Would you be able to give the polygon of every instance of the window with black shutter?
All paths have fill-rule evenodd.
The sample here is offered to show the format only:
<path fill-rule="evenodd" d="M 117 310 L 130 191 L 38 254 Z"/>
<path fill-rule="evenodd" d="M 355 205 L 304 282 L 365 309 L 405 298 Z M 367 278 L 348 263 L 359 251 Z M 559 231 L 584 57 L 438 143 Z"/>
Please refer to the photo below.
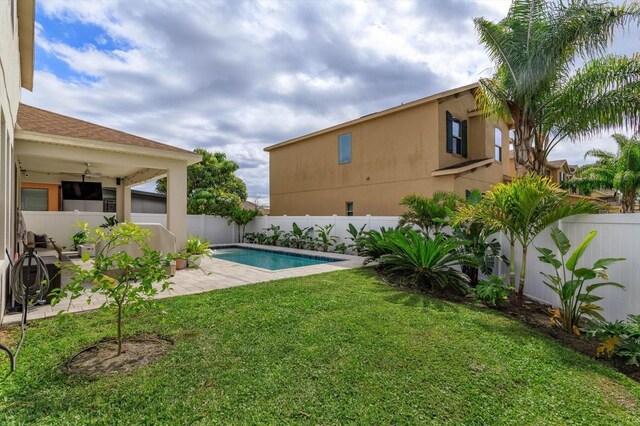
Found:
<path fill-rule="evenodd" d="M 467 120 L 462 121 L 456 118 L 448 111 L 446 113 L 446 152 L 460 155 L 466 158 L 468 156 L 467 135 Z"/>

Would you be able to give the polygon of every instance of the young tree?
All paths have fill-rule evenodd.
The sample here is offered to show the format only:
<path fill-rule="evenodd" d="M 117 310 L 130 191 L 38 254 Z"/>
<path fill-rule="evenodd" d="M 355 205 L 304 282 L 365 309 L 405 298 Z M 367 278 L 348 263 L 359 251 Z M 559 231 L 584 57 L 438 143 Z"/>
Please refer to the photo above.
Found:
<path fill-rule="evenodd" d="M 640 19 L 640 3 L 632 2 L 617 7 L 607 2 L 576 0 L 557 2 L 541 0 L 514 0 L 506 17 L 496 24 L 483 18 L 475 18 L 475 25 L 480 39 L 496 67 L 493 77 L 480 80 L 476 97 L 479 107 L 487 114 L 494 114 L 513 124 L 516 170 L 519 175 L 532 171 L 541 174 L 548 154 L 558 143 L 566 139 L 581 140 L 614 126 L 636 126 L 640 117 L 640 53 L 629 57 L 603 54 L 613 39 L 614 30 Z M 585 62 L 582 68 L 575 70 L 575 64 L 580 60 Z"/>
<path fill-rule="evenodd" d="M 596 163 L 581 167 L 576 177 L 570 180 L 568 184 L 574 187 L 592 189 L 615 189 L 620 195 L 623 213 L 634 213 L 635 202 L 640 184 L 640 140 L 637 136 L 629 138 L 620 134 L 612 135 L 618 146 L 617 154 L 601 150 L 589 150 L 584 157 L 596 157 Z"/>
<path fill-rule="evenodd" d="M 234 208 L 239 207 L 247 198 L 247 191 L 245 183 L 234 174 L 239 168 L 237 163 L 226 158 L 226 154 L 219 152 L 212 153 L 202 148 L 198 148 L 193 151 L 202 156 L 202 162 L 187 167 L 187 208 L 188 214 L 207 214 L 224 216 Z M 156 190 L 160 193 L 166 194 L 166 178 L 156 181 Z"/>
<path fill-rule="evenodd" d="M 407 207 L 409 210 L 401 215 L 399 225 L 414 225 L 418 227 L 425 233 L 438 233 L 441 229 L 443 225 L 443 221 L 448 217 L 448 211 L 455 211 L 458 205 L 464 202 L 464 198 L 458 194 L 453 192 L 436 191 L 431 198 L 414 194 L 405 196 L 400 204 Z"/>
<path fill-rule="evenodd" d="M 245 229 L 247 224 L 248 224 L 256 217 L 262 215 L 260 211 L 256 209 L 247 209 L 239 207 L 235 207 L 228 212 L 226 216 L 229 224 L 234 223 L 240 227 L 240 242 L 244 242 Z"/>

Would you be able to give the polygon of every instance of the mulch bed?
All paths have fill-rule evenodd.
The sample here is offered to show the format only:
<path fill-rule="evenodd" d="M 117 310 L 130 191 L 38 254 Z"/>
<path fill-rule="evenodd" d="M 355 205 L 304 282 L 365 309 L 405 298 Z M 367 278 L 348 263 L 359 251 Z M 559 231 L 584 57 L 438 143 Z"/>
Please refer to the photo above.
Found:
<path fill-rule="evenodd" d="M 465 296 L 443 292 L 430 292 L 429 295 L 449 301 L 486 309 L 494 309 L 524 324 L 528 327 L 536 330 L 557 341 L 568 348 L 585 355 L 626 375 L 635 381 L 640 382 L 640 367 L 627 364 L 625 360 L 614 356 L 610 359 L 596 357 L 596 349 L 602 341 L 585 335 L 576 336 L 561 329 L 550 321 L 549 306 L 527 298 L 520 305 L 511 298 L 506 305 L 494 308 L 475 301 L 472 296 Z M 422 292 L 414 287 L 405 279 L 394 275 L 385 274 L 377 268 L 378 275 L 383 282 L 408 292 L 417 293 Z"/>
<path fill-rule="evenodd" d="M 69 374 L 91 379 L 118 374 L 133 372 L 167 354 L 173 345 L 172 341 L 157 336 L 151 335 L 149 336 L 139 336 L 123 340 L 121 355 L 117 356 L 117 340 L 113 338 L 104 339 L 77 354 L 67 361 L 66 369 Z"/>

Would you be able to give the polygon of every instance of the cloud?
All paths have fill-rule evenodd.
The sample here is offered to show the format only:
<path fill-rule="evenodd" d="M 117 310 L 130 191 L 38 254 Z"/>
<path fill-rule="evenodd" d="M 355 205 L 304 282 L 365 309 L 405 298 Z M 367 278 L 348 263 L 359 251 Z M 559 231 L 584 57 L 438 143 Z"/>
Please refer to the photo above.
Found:
<path fill-rule="evenodd" d="M 265 146 L 473 81 L 489 73 L 491 64 L 478 43 L 471 18 L 481 16 L 496 20 L 505 15 L 509 1 L 427 0 L 395 2 L 301 1 L 297 2 L 217 1 L 143 1 L 115 0 L 106 2 L 51 0 L 37 3 L 36 62 L 35 90 L 22 98 L 28 103 L 189 149 L 200 147 L 223 151 L 241 166 L 239 174 L 247 183 L 251 197 L 268 197 L 268 155 L 262 151 Z"/>

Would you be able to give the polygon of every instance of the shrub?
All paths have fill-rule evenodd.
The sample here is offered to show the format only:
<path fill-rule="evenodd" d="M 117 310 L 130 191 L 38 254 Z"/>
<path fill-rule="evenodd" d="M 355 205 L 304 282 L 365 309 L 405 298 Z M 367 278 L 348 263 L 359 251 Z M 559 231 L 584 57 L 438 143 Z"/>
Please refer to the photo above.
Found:
<path fill-rule="evenodd" d="M 299 249 L 313 249 L 315 245 L 313 241 L 312 236 L 313 228 L 309 227 L 301 228 L 294 222 L 292 225 L 292 231 L 285 234 L 285 239 L 287 246 Z"/>
<path fill-rule="evenodd" d="M 351 241 L 351 245 L 356 253 L 360 254 L 361 246 L 361 238 L 364 236 L 365 232 L 364 230 L 366 226 L 366 224 L 359 229 L 354 226 L 351 222 L 348 226 L 347 231 L 349 234 L 351 236 L 346 238 Z"/>
<path fill-rule="evenodd" d="M 207 240 L 202 240 L 198 237 L 190 236 L 187 240 L 184 250 L 187 255 L 192 256 L 204 256 L 202 255 L 211 256 L 212 254 L 211 245 Z"/>
<path fill-rule="evenodd" d="M 334 225 L 330 224 L 331 225 L 322 226 L 316 225 L 316 231 L 315 246 L 321 249 L 322 251 L 327 252 L 331 247 L 337 243 L 339 237 L 331 235 Z"/>
<path fill-rule="evenodd" d="M 549 311 L 553 314 L 551 320 L 565 330 L 580 335 L 579 328 L 581 316 L 586 315 L 597 319 L 604 320 L 598 311 L 603 309 L 594 303 L 603 298 L 592 294 L 594 290 L 606 286 L 612 286 L 623 288 L 621 284 L 605 281 L 593 284 L 586 285 L 587 281 L 597 278 L 608 280 L 606 272 L 608 265 L 625 259 L 619 258 L 605 258 L 597 260 L 591 268 L 585 267 L 578 267 L 578 262 L 596 235 L 596 231 L 591 231 L 582 242 L 565 261 L 565 258 L 571 247 L 570 241 L 560 229 L 554 228 L 551 232 L 551 237 L 560 255 L 559 260 L 552 249 L 536 247 L 540 254 L 539 259 L 544 263 L 551 265 L 555 270 L 555 274 L 542 273 L 546 278 L 544 284 L 557 294 L 560 300 L 560 308 Z"/>
<path fill-rule="evenodd" d="M 405 228 L 387 229 L 383 227 L 379 231 L 373 230 L 365 232 L 362 236 L 358 237 L 357 244 L 360 248 L 359 254 L 365 258 L 364 264 L 376 261 L 383 255 L 390 253 L 389 248 L 383 243 L 394 234 L 403 233 Z"/>
<path fill-rule="evenodd" d="M 483 280 L 479 281 L 475 289 L 475 299 L 495 307 L 504 304 L 510 294 L 513 292 L 514 288 L 505 283 L 502 278 L 494 275 L 490 275 L 487 280 Z"/>
<path fill-rule="evenodd" d="M 284 232 L 280 227 L 272 224 L 266 231 L 264 234 L 265 236 L 265 241 L 267 245 L 277 246 Z"/>
<path fill-rule="evenodd" d="M 414 194 L 408 195 L 402 199 L 400 204 L 407 207 L 408 211 L 402 214 L 399 223 L 402 225 L 410 225 L 419 227 L 425 233 L 438 233 L 446 224 L 445 220 L 448 216 L 448 211 L 455 211 L 458 205 L 465 200 L 460 195 L 454 192 L 436 191 L 431 198 Z"/>
<path fill-rule="evenodd" d="M 417 287 L 425 289 L 452 289 L 465 294 L 468 289 L 469 277 L 457 268 L 461 265 L 469 265 L 474 264 L 473 257 L 458 249 L 466 243 L 438 234 L 432 239 L 425 235 L 410 229 L 399 232 L 389 233 L 382 243 L 385 253 L 380 256 L 379 261 L 382 268 L 388 272 L 401 274 L 410 278 Z"/>
<path fill-rule="evenodd" d="M 627 322 L 620 321 L 610 322 L 602 320 L 596 320 L 591 328 L 587 329 L 587 334 L 599 338 L 604 339 L 603 343 L 597 348 L 596 353 L 599 356 L 605 356 L 610 357 L 615 354 L 616 356 L 627 359 L 627 363 L 640 367 L 640 315 L 629 315 Z"/>

